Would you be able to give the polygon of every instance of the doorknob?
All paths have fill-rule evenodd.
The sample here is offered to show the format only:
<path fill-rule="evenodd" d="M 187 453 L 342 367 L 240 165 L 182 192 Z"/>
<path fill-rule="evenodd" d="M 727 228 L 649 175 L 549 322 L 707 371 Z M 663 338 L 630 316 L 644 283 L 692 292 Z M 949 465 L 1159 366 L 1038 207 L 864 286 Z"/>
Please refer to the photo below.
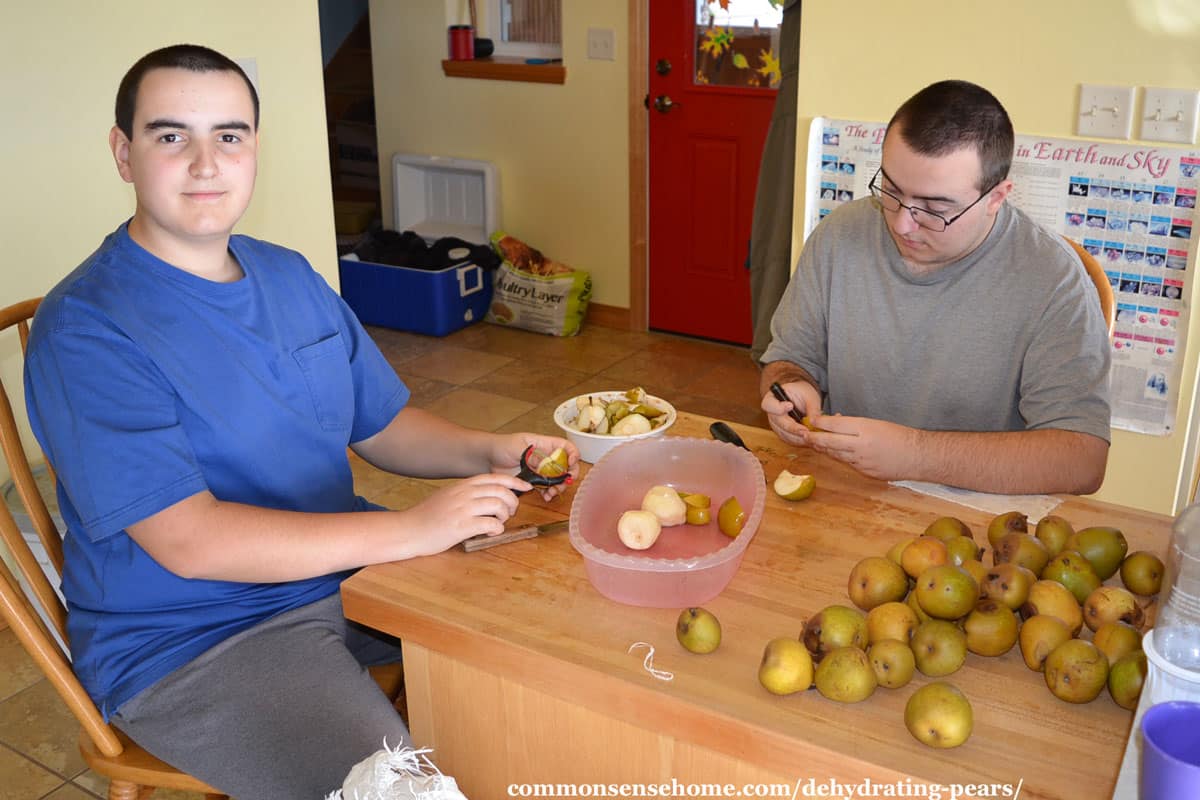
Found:
<path fill-rule="evenodd" d="M 676 102 L 666 95 L 661 95 L 655 98 L 654 103 L 655 109 L 661 113 L 666 113 L 673 108 L 681 106 L 681 103 Z"/>

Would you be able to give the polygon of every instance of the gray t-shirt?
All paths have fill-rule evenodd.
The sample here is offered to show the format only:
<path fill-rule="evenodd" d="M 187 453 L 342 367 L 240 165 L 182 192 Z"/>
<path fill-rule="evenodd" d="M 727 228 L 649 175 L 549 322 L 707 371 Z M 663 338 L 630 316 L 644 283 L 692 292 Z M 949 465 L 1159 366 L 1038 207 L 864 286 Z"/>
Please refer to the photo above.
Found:
<path fill-rule="evenodd" d="M 841 205 L 817 226 L 802 251 L 796 270 L 772 320 L 772 341 L 760 361 L 791 361 L 820 382 L 826 412 L 882 419 L 925 430 L 984 431 L 1059 429 L 1088 433 L 1110 441 L 1110 411 L 1108 399 L 1109 343 L 1097 293 L 1080 260 L 1061 237 L 1041 227 L 1020 210 L 1005 203 L 985 241 L 968 256 L 930 274 L 915 275 L 905 266 L 872 197 Z"/>

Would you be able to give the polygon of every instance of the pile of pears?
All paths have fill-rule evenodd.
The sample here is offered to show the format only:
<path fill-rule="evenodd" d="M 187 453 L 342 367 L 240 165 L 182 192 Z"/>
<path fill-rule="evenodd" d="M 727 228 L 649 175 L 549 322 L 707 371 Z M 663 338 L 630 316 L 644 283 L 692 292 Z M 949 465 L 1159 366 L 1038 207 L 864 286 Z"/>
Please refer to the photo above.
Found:
<path fill-rule="evenodd" d="M 785 637 L 768 642 L 759 669 L 759 682 L 772 693 L 785 695 L 815 687 L 826 699 L 853 704 L 869 698 L 879 686 L 895 690 L 908 684 L 916 671 L 933 678 L 949 677 L 964 664 L 968 653 L 998 657 L 1018 646 L 1027 667 L 1042 674 L 1051 693 L 1070 703 L 1090 703 L 1106 688 L 1115 703 L 1127 709 L 1136 708 L 1147 670 L 1140 640 L 1146 617 L 1143 605 L 1161 589 L 1164 563 L 1149 551 L 1130 553 L 1123 532 L 1113 527 L 1089 527 L 1076 531 L 1067 520 L 1051 514 L 1030 530 L 1025 514 L 1010 512 L 994 517 L 986 530 L 994 565 L 984 566 L 983 550 L 966 524 L 954 517 L 939 517 L 918 537 L 899 542 L 884 556 L 867 557 L 853 566 L 848 579 L 848 595 L 855 607 L 832 604 L 808 619 L 799 640 Z M 939 680 L 915 691 L 905 707 L 905 724 L 914 737 L 931 747 L 952 748 L 966 742 L 973 726 L 972 708 L 960 689 Z M 1121 586 L 1104 584 L 1119 573 Z"/>

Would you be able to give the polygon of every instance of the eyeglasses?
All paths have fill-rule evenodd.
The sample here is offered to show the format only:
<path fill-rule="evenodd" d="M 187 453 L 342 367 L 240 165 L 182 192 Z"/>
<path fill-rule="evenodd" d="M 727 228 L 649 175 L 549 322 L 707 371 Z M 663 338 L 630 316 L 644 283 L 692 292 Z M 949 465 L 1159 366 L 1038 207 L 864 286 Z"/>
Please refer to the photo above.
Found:
<path fill-rule="evenodd" d="M 879 175 L 883 174 L 881 166 L 871 181 L 868 187 L 872 195 L 880 204 L 883 209 L 889 212 L 896 212 L 902 209 L 907 210 L 916 224 L 923 228 L 936 232 L 943 231 L 991 193 L 999 184 L 995 185 L 984 192 L 974 201 L 957 214 L 949 219 L 935 212 L 919 207 L 905 204 L 895 195 L 882 188 L 878 184 Z"/>

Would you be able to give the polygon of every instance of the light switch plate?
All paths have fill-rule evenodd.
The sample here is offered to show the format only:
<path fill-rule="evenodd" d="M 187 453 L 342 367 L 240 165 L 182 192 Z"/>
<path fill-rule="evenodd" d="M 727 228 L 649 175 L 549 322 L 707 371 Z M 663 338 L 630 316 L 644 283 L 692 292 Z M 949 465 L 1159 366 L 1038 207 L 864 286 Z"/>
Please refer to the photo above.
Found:
<path fill-rule="evenodd" d="M 1144 91 L 1139 138 L 1148 140 L 1174 142 L 1188 144 L 1194 143 L 1197 132 L 1198 111 L 1200 111 L 1200 90 L 1184 89 L 1167 89 L 1146 87 Z"/>
<path fill-rule="evenodd" d="M 615 60 L 614 31 L 610 29 L 589 28 L 587 32 L 587 59 L 610 60 Z"/>
<path fill-rule="evenodd" d="M 1083 84 L 1080 89 L 1078 114 L 1076 131 L 1079 136 L 1105 138 L 1128 139 L 1132 132 L 1133 105 L 1135 87 L 1108 86 Z"/>

